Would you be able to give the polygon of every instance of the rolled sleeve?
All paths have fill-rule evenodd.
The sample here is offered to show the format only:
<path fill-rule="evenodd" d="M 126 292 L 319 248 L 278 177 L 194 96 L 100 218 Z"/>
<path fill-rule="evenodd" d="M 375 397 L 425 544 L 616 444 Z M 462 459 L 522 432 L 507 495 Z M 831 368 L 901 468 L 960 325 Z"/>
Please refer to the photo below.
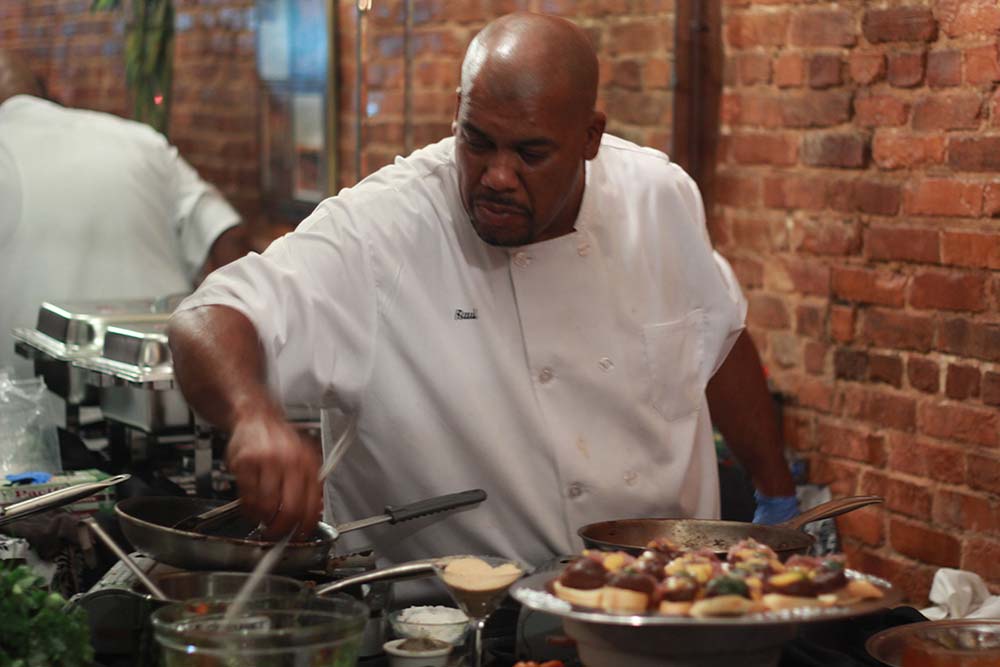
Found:
<path fill-rule="evenodd" d="M 214 186 L 204 181 L 190 165 L 171 148 L 176 172 L 177 198 L 176 227 L 182 256 L 189 279 L 193 279 L 204 264 L 215 241 L 223 232 L 241 223 L 241 217 Z"/>
<path fill-rule="evenodd" d="M 354 405 L 371 372 L 376 311 L 376 301 L 367 241 L 349 225 L 337 223 L 326 209 L 317 209 L 296 231 L 275 241 L 263 254 L 251 254 L 212 273 L 197 291 L 180 304 L 178 311 L 209 305 L 229 306 L 246 316 L 255 326 L 266 357 L 268 386 L 273 396 L 284 404 L 323 406 L 330 404 Z"/>

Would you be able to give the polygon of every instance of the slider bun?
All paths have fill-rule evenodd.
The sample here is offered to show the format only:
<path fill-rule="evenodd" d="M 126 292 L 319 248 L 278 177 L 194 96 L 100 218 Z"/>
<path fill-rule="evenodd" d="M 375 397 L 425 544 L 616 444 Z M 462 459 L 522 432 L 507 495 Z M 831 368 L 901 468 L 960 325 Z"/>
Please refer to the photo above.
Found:
<path fill-rule="evenodd" d="M 770 610 L 775 611 L 798 608 L 810 608 L 830 606 L 828 602 L 825 602 L 813 597 L 793 596 L 776 593 L 768 593 L 763 596 L 762 601 L 765 607 Z"/>
<path fill-rule="evenodd" d="M 702 599 L 694 603 L 690 610 L 690 615 L 696 617 L 731 616 L 739 616 L 757 610 L 757 606 L 753 601 L 738 595 L 723 595 L 715 597 Z"/>
<path fill-rule="evenodd" d="M 846 590 L 849 595 L 859 599 L 881 599 L 885 595 L 880 588 L 868 581 L 860 579 L 855 579 L 848 582 Z"/>
<path fill-rule="evenodd" d="M 638 613 L 645 612 L 648 606 L 649 600 L 649 596 L 645 593 L 628 589 L 620 588 L 609 586 L 605 586 L 603 590 L 604 592 L 601 602 L 601 608 L 609 612 L 633 612 Z"/>
<path fill-rule="evenodd" d="M 594 589 L 579 589 L 566 586 L 556 580 L 553 584 L 553 588 L 555 593 L 559 598 L 578 606 L 599 608 L 601 606 L 603 594 L 605 587 L 601 587 Z"/>
<path fill-rule="evenodd" d="M 661 614 L 673 616 L 689 616 L 693 603 L 689 601 L 677 602 L 667 600 L 663 600 L 660 604 L 658 610 Z"/>

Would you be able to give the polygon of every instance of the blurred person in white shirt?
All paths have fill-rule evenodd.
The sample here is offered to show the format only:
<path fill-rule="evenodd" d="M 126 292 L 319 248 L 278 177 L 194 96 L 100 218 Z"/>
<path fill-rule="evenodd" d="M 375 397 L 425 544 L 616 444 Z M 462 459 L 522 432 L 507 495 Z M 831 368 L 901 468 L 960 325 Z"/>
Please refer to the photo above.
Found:
<path fill-rule="evenodd" d="M 0 368 L 11 366 L 21 376 L 31 375 L 31 364 L 15 355 L 11 328 L 33 327 L 42 301 L 147 298 L 190 292 L 204 274 L 250 252 L 249 237 L 240 216 L 212 185 L 206 183 L 163 136 L 147 125 L 102 112 L 68 108 L 44 99 L 43 88 L 25 60 L 11 52 L 0 51 L 0 286 Z"/>

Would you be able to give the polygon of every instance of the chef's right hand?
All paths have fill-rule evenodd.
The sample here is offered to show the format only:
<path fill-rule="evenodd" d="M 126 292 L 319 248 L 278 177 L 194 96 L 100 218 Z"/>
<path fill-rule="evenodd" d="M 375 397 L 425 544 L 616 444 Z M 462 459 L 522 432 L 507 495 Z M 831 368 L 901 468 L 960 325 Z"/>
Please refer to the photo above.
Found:
<path fill-rule="evenodd" d="M 236 478 L 244 510 L 253 519 L 266 525 L 265 535 L 275 540 L 297 526 L 300 537 L 310 535 L 315 528 L 322 509 L 322 488 L 317 476 L 321 463 L 321 456 L 317 447 L 306 440 L 289 424 L 278 410 L 271 408 L 254 412 L 236 421 L 227 449 L 227 460 L 229 468 Z"/>

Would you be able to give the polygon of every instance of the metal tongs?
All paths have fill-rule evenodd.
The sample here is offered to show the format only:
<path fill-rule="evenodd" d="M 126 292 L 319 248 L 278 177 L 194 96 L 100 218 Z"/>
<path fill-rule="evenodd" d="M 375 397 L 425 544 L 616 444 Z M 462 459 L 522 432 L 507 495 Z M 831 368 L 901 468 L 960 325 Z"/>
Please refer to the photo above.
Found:
<path fill-rule="evenodd" d="M 0 526 L 41 512 L 60 507 L 90 496 L 109 487 L 116 485 L 129 479 L 131 475 L 125 474 L 120 474 L 101 481 L 80 484 L 57 490 L 26 500 L 0 507 Z"/>
<path fill-rule="evenodd" d="M 239 511 L 242 505 L 242 499 L 236 499 L 213 509 L 182 519 L 171 527 L 176 530 L 202 533 L 229 520 Z M 357 418 L 352 416 L 347 426 L 331 449 L 330 454 L 324 462 L 318 474 L 318 481 L 323 482 L 344 456 L 348 447 L 353 440 L 356 433 Z M 254 532 L 255 534 L 263 527 L 259 526 Z"/>

